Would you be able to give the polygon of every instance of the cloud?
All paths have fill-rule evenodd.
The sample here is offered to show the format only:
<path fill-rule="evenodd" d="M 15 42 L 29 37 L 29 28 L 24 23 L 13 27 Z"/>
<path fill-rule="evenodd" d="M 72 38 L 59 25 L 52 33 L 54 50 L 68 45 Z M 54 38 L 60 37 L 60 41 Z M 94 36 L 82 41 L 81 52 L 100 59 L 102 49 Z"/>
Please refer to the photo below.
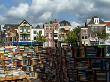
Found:
<path fill-rule="evenodd" d="M 7 20 L 6 19 L 4 16 L 0 15 L 0 22 L 3 23 Z"/>
<path fill-rule="evenodd" d="M 4 13 L 4 15 L 0 14 L 2 18 L 2 20 L 5 19 L 5 20 L 3 20 L 7 23 L 10 22 L 16 22 L 18 23 L 23 20 L 21 19 L 26 19 L 28 21 L 33 24 L 36 24 L 40 22 L 40 23 L 44 23 L 45 22 L 53 19 L 57 19 L 62 18 L 66 20 L 71 21 L 72 25 L 76 25 L 80 23 L 81 23 L 81 24 L 85 22 L 87 18 L 91 18 L 89 17 L 96 15 L 94 16 L 98 16 L 106 20 L 110 20 L 110 16 L 109 15 L 110 11 L 109 7 L 110 9 L 110 0 L 32 0 L 32 3 L 30 3 L 26 0 L 17 0 L 16 3 L 18 5 L 12 5 L 11 8 L 6 9 L 1 13 Z M 5 8 L 5 6 L 1 6 L 0 9 L 0 11 L 4 10 L 1 8 Z M 9 21 L 5 21 L 6 20 L 8 20 Z"/>
<path fill-rule="evenodd" d="M 8 11 L 8 15 L 14 17 L 26 17 L 27 15 L 27 13 L 29 9 L 29 5 L 25 3 L 21 3 L 21 5 L 20 3 L 18 7 L 13 7 Z"/>
<path fill-rule="evenodd" d="M 78 26 L 82 25 L 77 22 L 73 21 L 72 23 L 71 21 L 71 25 L 75 27 Z"/>
<path fill-rule="evenodd" d="M 79 0 L 74 1 L 72 0 L 62 0 L 64 1 L 56 0 L 32 0 L 32 6 L 31 4 L 30 9 L 31 13 L 30 11 L 31 15 L 34 15 L 32 16 L 31 16 L 32 22 L 45 22 L 49 19 L 52 20 L 53 19 L 57 19 L 54 17 L 58 17 L 59 14 L 63 12 L 66 12 L 67 14 L 67 12 L 72 10 L 73 8 L 74 7 L 70 5 L 72 5 L 76 6 L 77 5 Z M 37 18 L 38 18 L 38 20 L 34 19 Z"/>
<path fill-rule="evenodd" d="M 100 0 L 103 2 L 110 3 L 110 0 Z"/>
<path fill-rule="evenodd" d="M 46 20 L 49 19 L 52 15 L 52 13 L 50 12 L 46 12 L 39 18 L 42 19 Z"/>
<path fill-rule="evenodd" d="M 56 0 L 32 0 L 32 4 L 30 9 L 33 10 L 34 13 L 39 13 L 41 11 L 46 11 L 59 12 L 64 11 L 69 9 L 73 9 L 75 7 L 72 7 L 77 5 L 79 0 L 74 1 L 72 0 L 62 0 L 64 1 Z"/>
<path fill-rule="evenodd" d="M 1 10 L 0 15 L 4 15 L 5 12 L 6 14 L 7 9 L 5 5 L 1 4 L 3 5 L 0 5 L 0 12 Z"/>

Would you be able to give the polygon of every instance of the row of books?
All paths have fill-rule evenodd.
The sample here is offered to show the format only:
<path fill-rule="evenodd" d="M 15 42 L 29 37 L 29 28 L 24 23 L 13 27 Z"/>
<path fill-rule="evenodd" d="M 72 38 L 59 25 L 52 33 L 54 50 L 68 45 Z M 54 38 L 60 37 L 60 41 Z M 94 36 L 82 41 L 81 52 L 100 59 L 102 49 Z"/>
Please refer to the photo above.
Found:
<path fill-rule="evenodd" d="M 105 48 L 101 48 L 97 46 L 87 46 L 83 47 L 72 47 L 72 52 L 75 58 L 76 57 L 83 57 L 86 58 L 84 57 L 89 58 L 102 57 L 108 57 L 106 56 L 106 52 Z"/>
<path fill-rule="evenodd" d="M 77 69 L 78 74 L 77 75 L 78 79 L 81 81 L 90 81 L 88 82 L 96 81 L 100 82 L 100 81 L 104 82 L 108 82 L 107 81 L 108 78 L 106 77 L 110 77 L 110 75 L 106 75 L 109 74 L 110 74 L 110 69 L 109 71 L 110 66 L 109 68 L 110 62 L 110 61 L 105 59 L 95 59 L 91 60 L 93 59 L 89 60 L 83 60 L 81 59 L 80 61 L 80 57 L 77 62 L 76 60 L 75 69 Z M 109 80 L 110 82 L 110 79 Z"/>

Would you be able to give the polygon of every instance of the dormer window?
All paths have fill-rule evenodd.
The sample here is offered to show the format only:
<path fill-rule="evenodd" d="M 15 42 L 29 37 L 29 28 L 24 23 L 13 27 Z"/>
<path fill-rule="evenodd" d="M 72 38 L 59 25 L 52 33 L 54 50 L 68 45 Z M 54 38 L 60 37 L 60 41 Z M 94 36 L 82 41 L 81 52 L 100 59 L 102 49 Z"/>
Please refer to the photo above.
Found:
<path fill-rule="evenodd" d="M 25 22 L 24 20 L 23 24 L 27 24 L 26 20 Z"/>
<path fill-rule="evenodd" d="M 94 22 L 95 24 L 99 24 L 99 18 L 94 18 Z"/>

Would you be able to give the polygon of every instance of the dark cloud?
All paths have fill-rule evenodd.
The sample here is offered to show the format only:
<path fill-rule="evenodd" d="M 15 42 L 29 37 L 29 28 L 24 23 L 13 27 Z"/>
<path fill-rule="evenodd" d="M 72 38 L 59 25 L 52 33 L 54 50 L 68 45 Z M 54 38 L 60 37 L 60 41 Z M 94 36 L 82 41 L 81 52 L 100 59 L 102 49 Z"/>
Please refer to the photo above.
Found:
<path fill-rule="evenodd" d="M 64 1 L 56 0 L 32 0 L 32 3 L 27 0 L 13 0 L 15 1 L 14 3 L 18 5 L 14 6 L 16 10 L 17 8 L 18 10 L 16 14 L 12 15 L 7 14 L 12 8 L 13 7 L 6 9 L 4 5 L 5 10 L 1 13 L 3 14 L 4 12 L 5 18 L 8 21 L 4 20 L 0 21 L 2 24 L 3 22 L 4 21 L 6 23 L 18 23 L 20 20 L 25 19 L 29 21 L 30 23 L 35 24 L 43 22 L 46 22 L 48 20 L 57 19 L 61 18 L 66 20 L 70 19 L 71 22 L 76 23 L 81 23 L 81 24 L 85 22 L 87 18 L 89 18 L 93 16 L 97 16 L 101 17 L 101 18 L 106 20 L 110 20 L 110 16 L 109 15 L 110 11 L 109 7 L 110 9 L 110 1 L 108 0 L 62 0 Z M 28 7 L 26 7 L 27 11 L 24 11 L 25 9 L 26 8 L 23 8 L 19 6 L 20 4 L 24 5 L 28 4 Z M 25 12 L 23 13 L 18 13 L 22 10 Z M 11 13 L 16 11 L 17 10 L 13 11 L 12 9 Z M 2 11 L 1 7 L 0 10 Z M 2 14 L 1 16 L 3 16 Z M 73 17 L 73 21 L 72 19 Z M 21 15 L 23 16 L 20 16 Z"/>

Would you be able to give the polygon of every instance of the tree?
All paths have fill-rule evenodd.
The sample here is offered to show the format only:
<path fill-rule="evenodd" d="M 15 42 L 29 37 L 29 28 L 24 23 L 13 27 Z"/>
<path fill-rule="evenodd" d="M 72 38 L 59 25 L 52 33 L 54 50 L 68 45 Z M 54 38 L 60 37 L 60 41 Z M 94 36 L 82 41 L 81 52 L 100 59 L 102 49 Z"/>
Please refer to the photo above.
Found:
<path fill-rule="evenodd" d="M 108 36 L 110 35 L 107 34 L 105 29 L 98 31 L 96 31 L 96 35 L 97 35 L 99 41 L 101 41 L 101 39 L 103 43 L 107 38 L 108 40 Z"/>
<path fill-rule="evenodd" d="M 40 31 L 38 34 L 37 32 L 36 41 L 39 42 L 46 42 L 46 38 L 40 34 L 42 34 Z"/>
<path fill-rule="evenodd" d="M 80 41 L 80 34 L 81 28 L 79 27 L 77 27 L 73 30 L 78 38 L 78 41 Z"/>
<path fill-rule="evenodd" d="M 77 27 L 71 31 L 68 32 L 64 40 L 64 42 L 71 44 L 73 44 L 77 45 L 78 43 L 79 40 L 80 42 L 80 36 L 79 38 L 80 34 L 80 27 Z"/>
<path fill-rule="evenodd" d="M 96 31 L 96 32 L 99 42 L 100 42 L 104 43 L 107 38 L 108 40 L 109 35 L 107 34 L 105 29 L 102 30 L 98 31 Z M 101 48 L 100 47 L 101 51 L 101 56 L 104 56 L 102 50 L 103 49 L 107 48 L 104 46 L 100 46 Z M 105 50 L 104 49 L 104 51 L 105 51 Z"/>

